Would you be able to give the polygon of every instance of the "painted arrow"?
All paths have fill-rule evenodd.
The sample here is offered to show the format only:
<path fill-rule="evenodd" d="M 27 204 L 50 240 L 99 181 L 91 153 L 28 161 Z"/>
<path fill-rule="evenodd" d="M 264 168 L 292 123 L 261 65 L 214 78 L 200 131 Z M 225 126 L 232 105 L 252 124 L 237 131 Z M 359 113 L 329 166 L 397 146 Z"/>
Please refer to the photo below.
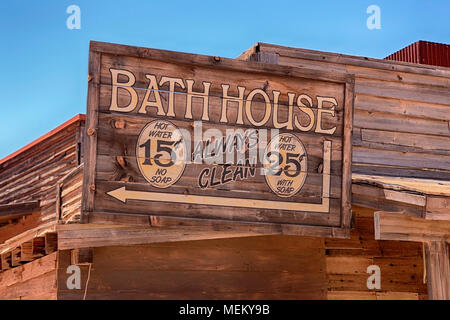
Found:
<path fill-rule="evenodd" d="M 189 195 L 169 193 L 138 191 L 128 190 L 124 186 L 106 193 L 125 204 L 129 200 L 134 200 L 162 202 L 221 206 L 265 209 L 269 209 L 293 211 L 306 211 L 313 212 L 328 213 L 330 204 L 329 198 L 330 192 L 331 147 L 331 141 L 324 141 L 324 159 L 323 176 L 322 199 L 322 203 L 318 204 L 278 201 L 223 197 L 209 196 Z"/>
<path fill-rule="evenodd" d="M 323 212 L 325 213 L 329 211 L 329 198 L 323 198 L 321 204 L 301 203 L 252 199 L 234 198 L 209 196 L 190 195 L 167 193 L 140 191 L 127 190 L 125 186 L 117 189 L 107 192 L 108 195 L 124 203 L 130 200 L 152 201 L 191 204 L 236 207 L 252 208 L 271 209 L 297 211 Z"/>

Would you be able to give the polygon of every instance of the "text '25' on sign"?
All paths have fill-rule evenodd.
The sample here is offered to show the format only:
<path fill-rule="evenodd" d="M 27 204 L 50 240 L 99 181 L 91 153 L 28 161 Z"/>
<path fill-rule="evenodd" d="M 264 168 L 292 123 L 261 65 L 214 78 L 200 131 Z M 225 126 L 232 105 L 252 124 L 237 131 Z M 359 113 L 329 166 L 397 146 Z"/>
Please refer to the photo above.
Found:
<path fill-rule="evenodd" d="M 351 140 L 354 79 L 351 75 L 330 73 L 259 63 L 102 43 L 92 42 L 90 48 L 87 137 L 83 199 L 83 211 L 87 217 L 97 214 L 142 215 L 171 219 L 193 225 L 226 225 L 228 229 L 273 231 L 289 234 L 328 236 L 344 236 L 350 221 L 351 153 Z"/>

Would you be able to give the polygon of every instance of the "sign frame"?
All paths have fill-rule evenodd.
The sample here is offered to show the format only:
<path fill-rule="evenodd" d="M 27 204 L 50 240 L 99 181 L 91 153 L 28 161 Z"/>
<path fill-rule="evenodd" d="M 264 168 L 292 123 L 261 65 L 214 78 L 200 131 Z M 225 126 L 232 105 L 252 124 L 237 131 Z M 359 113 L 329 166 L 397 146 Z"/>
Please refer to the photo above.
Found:
<path fill-rule="evenodd" d="M 82 194 L 82 206 L 81 223 L 116 223 L 170 227 L 186 227 L 199 228 L 205 230 L 224 230 L 240 232 L 252 232 L 264 234 L 284 234 L 310 236 L 347 238 L 349 234 L 351 219 L 351 176 L 354 91 L 355 78 L 353 74 L 320 71 L 294 67 L 193 54 L 91 41 L 90 44 L 87 107 L 86 134 L 84 154 L 84 172 Z M 260 73 L 337 83 L 344 86 L 343 102 L 342 171 L 340 217 L 333 217 L 329 214 L 329 219 L 333 219 L 332 223 L 325 222 L 302 224 L 246 221 L 221 219 L 197 218 L 161 215 L 153 213 L 143 214 L 104 211 L 94 210 L 95 193 L 98 192 L 96 184 L 97 150 L 97 139 L 99 127 L 100 81 L 101 62 L 103 54 L 154 60 L 177 64 L 187 64 L 200 67 L 213 67 L 219 70 L 235 70 L 254 73 Z"/>

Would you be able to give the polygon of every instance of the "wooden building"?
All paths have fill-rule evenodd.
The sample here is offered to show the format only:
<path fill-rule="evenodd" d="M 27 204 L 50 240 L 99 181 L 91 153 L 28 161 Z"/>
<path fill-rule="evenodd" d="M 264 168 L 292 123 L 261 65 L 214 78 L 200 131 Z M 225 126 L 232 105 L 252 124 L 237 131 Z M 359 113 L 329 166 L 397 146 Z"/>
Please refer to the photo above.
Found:
<path fill-rule="evenodd" d="M 450 68 L 351 56 L 258 43 L 236 59 L 181 54 L 164 51 L 92 42 L 90 54 L 88 115 L 78 115 L 42 137 L 0 161 L 0 299 L 380 299 L 450 299 L 450 263 L 448 242 L 450 233 Z M 343 103 L 352 103 L 353 122 L 345 122 L 336 108 L 337 126 L 349 127 L 351 145 L 341 142 L 341 166 L 334 166 L 334 152 L 328 173 L 341 180 L 345 195 L 345 165 L 351 163 L 351 173 L 348 177 L 351 188 L 351 215 L 345 216 L 345 198 L 339 215 L 322 220 L 320 215 L 288 214 L 283 211 L 242 209 L 239 200 L 236 208 L 179 203 L 176 195 L 144 205 L 140 202 L 102 197 L 113 193 L 104 186 L 121 187 L 146 183 L 126 148 L 127 138 L 143 120 L 137 115 L 130 116 L 104 111 L 102 101 L 112 105 L 109 73 L 102 69 L 108 62 L 112 71 L 123 65 L 136 72 L 136 85 L 145 74 L 140 70 L 150 58 L 155 71 L 175 65 L 177 72 L 206 76 L 232 69 L 243 74 L 256 72 L 270 78 L 262 90 L 275 85 L 293 87 L 304 82 L 290 82 L 292 77 L 311 77 L 318 82 L 339 75 L 345 91 Z M 307 166 L 326 176 L 325 150 L 323 159 L 309 158 Z M 70 288 L 71 265 L 79 266 L 81 272 L 80 287 Z M 381 275 L 379 287 L 369 287 L 370 266 L 378 266 Z M 227 76 L 233 83 L 250 85 L 251 79 L 234 78 L 231 72 Z M 125 97 L 118 95 L 117 102 L 134 101 L 132 89 L 124 89 L 129 91 Z M 243 187 L 253 189 L 255 203 L 263 203 L 256 195 L 260 187 L 249 183 Z M 238 185 L 220 190 L 220 195 L 237 193 Z M 209 116 L 219 112 L 211 98 Z M 185 199 L 196 194 L 192 187 L 184 191 Z M 311 179 L 306 181 L 307 190 L 315 190 Z M 261 199 L 279 199 L 266 192 Z M 175 90 L 175 86 L 160 89 L 169 93 Z M 329 196 L 332 210 L 338 202 Z M 330 193 L 337 188 L 331 179 Z M 129 213 L 124 208 L 125 202 L 131 205 Z M 183 126 L 177 118 L 174 123 Z"/>

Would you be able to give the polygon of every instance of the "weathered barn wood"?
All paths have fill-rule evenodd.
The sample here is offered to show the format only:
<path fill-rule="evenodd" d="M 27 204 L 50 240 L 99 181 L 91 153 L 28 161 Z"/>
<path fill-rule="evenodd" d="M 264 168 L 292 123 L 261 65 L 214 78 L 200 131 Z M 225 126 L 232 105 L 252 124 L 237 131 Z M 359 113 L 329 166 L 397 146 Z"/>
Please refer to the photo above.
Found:
<path fill-rule="evenodd" d="M 100 212 L 115 214 L 134 214 L 181 217 L 206 226 L 199 219 L 215 219 L 217 224 L 229 221 L 260 223 L 282 233 L 301 235 L 312 235 L 314 229 L 323 236 L 345 236 L 349 226 L 350 212 L 352 107 L 353 103 L 353 77 L 347 74 L 244 62 L 236 60 L 95 42 L 91 42 L 90 55 L 85 175 L 83 182 L 83 223 L 86 216 Z M 199 163 L 196 158 L 196 131 L 200 130 L 205 148 L 215 139 L 203 137 L 210 128 L 228 140 L 230 130 L 253 130 L 257 135 L 258 145 L 253 148 L 264 152 L 266 158 L 245 156 L 245 164 L 225 159 L 209 163 L 203 152 Z M 260 132 L 254 129 L 280 129 L 278 133 L 267 132 L 268 143 L 259 144 L 263 139 Z M 266 160 L 276 154 L 280 160 L 275 171 L 267 172 L 273 160 Z M 285 153 L 278 144 L 289 139 L 292 153 Z M 239 179 L 233 178 L 244 166 L 246 174 Z M 220 182 L 214 181 L 217 172 L 222 172 Z M 300 110 L 294 110 L 294 99 Z M 171 128 L 159 131 L 162 125 Z M 230 107 L 229 103 L 237 104 L 238 108 Z M 175 152 L 175 144 L 180 151 Z"/>
<path fill-rule="evenodd" d="M 286 47 L 263 43 L 259 43 L 242 54 L 240 59 L 257 61 L 261 54 L 277 55 L 276 63 L 283 65 L 339 72 L 355 73 L 355 103 L 352 171 L 358 173 L 394 176 L 403 176 L 444 180 L 450 180 L 450 90 L 450 70 L 446 68 L 375 59 Z"/>
<path fill-rule="evenodd" d="M 0 214 L 5 224 L 0 230 L 0 299 L 377 299 L 449 299 L 449 256 L 448 252 L 450 191 L 449 103 L 450 69 L 376 60 L 260 44 L 240 57 L 254 62 L 239 64 L 244 74 L 259 65 L 263 74 L 277 70 L 281 79 L 302 75 L 295 67 L 356 75 L 355 122 L 353 141 L 352 214 L 346 217 L 347 232 L 327 227 L 328 223 L 340 224 L 338 219 L 313 219 L 315 227 L 261 223 L 259 210 L 254 214 L 243 208 L 234 215 L 244 215 L 245 221 L 223 221 L 214 210 L 202 210 L 203 218 L 155 215 L 141 210 L 137 214 L 123 210 L 107 213 L 95 210 L 86 215 L 81 214 L 82 203 L 93 208 L 93 195 L 108 191 L 105 184 L 91 179 L 93 174 L 101 181 L 111 181 L 118 188 L 129 182 L 145 185 L 135 161 L 136 151 L 122 147 L 139 136 L 138 127 L 147 120 L 139 116 L 127 117 L 99 112 L 100 122 L 90 122 L 85 133 L 84 116 L 80 115 L 23 149 L 0 161 Z M 101 69 L 101 59 L 112 66 L 121 62 L 116 56 L 91 52 L 90 71 L 88 105 L 108 106 L 108 73 Z M 337 199 L 342 189 L 342 180 L 336 178 L 344 172 L 337 163 L 352 152 L 351 145 L 344 146 L 337 136 L 330 139 L 337 148 L 332 153 L 330 199 Z M 118 46 L 119 53 L 135 55 L 131 66 L 139 77 L 138 86 L 144 85 L 143 74 L 134 62 L 152 58 L 149 49 Z M 81 289 L 67 289 L 67 266 L 77 264 L 81 270 Z M 381 289 L 367 289 L 367 267 L 378 265 L 381 271 Z M 320 190 L 323 171 L 309 172 L 311 188 L 303 196 L 312 199 Z M 233 60 L 200 56 L 204 63 L 215 63 L 209 73 L 229 68 Z M 269 192 L 263 192 L 265 181 L 256 181 L 246 186 L 250 198 L 257 191 L 266 199 L 273 199 Z M 86 137 L 97 144 L 99 152 L 97 167 L 86 167 L 84 161 L 95 153 L 92 143 L 83 148 Z M 317 154 L 308 161 L 312 168 L 320 169 L 321 156 Z M 314 148 L 321 145 L 310 135 L 305 135 L 305 144 Z M 246 189 L 235 186 L 219 192 L 241 193 Z M 212 102 L 211 118 L 219 116 L 217 103 Z M 302 215 L 294 215 L 293 223 L 303 223 L 308 220 Z M 271 221 L 280 222 L 282 217 L 264 212 Z M 176 63 L 176 55 L 164 51 L 166 58 Z M 187 167 L 185 180 L 191 182 L 193 177 Z M 209 124 L 210 128 L 222 128 L 220 122 Z M 155 204 L 153 210 L 163 210 L 165 205 Z M 118 100 L 125 103 L 126 94 L 120 93 Z M 188 213 L 191 206 L 176 207 Z"/>
<path fill-rule="evenodd" d="M 78 156 L 76 152 L 79 141 L 76 140 L 77 134 L 84 126 L 84 115 L 78 115 L 42 137 L 13 154 L 1 160 L 0 161 L 0 205 L 10 205 L 31 202 L 40 201 L 40 215 L 39 220 L 44 221 L 55 218 L 55 206 L 56 200 L 55 195 L 56 185 L 57 181 L 75 167 L 78 166 Z"/>
<path fill-rule="evenodd" d="M 423 265 L 422 248 L 421 243 L 386 240 L 376 240 L 373 220 L 374 210 L 358 206 L 353 206 L 353 220 L 350 239 L 326 239 L 325 243 L 328 280 L 328 299 L 360 300 L 365 299 L 371 300 L 382 299 L 410 299 L 414 300 L 427 298 L 427 286 L 422 282 L 424 271 Z M 369 290 L 366 285 L 366 281 L 369 275 L 366 269 L 371 265 L 376 265 L 380 267 L 381 273 L 381 289 Z"/>
<path fill-rule="evenodd" d="M 46 256 L 22 266 L 0 273 L 0 299 L 28 300 L 33 299 L 38 299 L 55 300 L 57 297 L 56 269 L 57 271 L 57 252 L 54 252 L 53 254 Z"/>
<path fill-rule="evenodd" d="M 418 241 L 422 242 L 429 241 L 450 241 L 450 221 L 431 220 L 403 215 L 402 214 L 385 212 L 380 211 L 375 213 L 375 239 L 381 240 L 414 241 Z"/>
<path fill-rule="evenodd" d="M 429 241 L 424 243 L 427 266 L 428 291 L 431 299 L 438 300 L 450 300 L 450 259 L 449 254 L 448 241 Z"/>
<path fill-rule="evenodd" d="M 150 244 L 150 245 L 101 247 L 93 249 L 93 262 L 87 290 L 86 299 L 325 299 L 327 287 L 323 239 L 285 236 L 265 236 L 260 237 Z M 58 299 L 83 299 L 89 266 L 82 266 L 81 290 L 67 290 L 64 286 L 58 287 Z M 60 284 L 67 280 L 66 269 L 70 261 L 70 250 L 61 250 L 59 255 L 58 280 Z"/>
<path fill-rule="evenodd" d="M 405 216 L 404 215 L 380 211 L 375 213 L 375 239 L 388 239 L 400 241 L 413 241 L 422 242 L 424 247 L 426 268 L 426 278 L 428 286 L 428 294 L 430 299 L 439 300 L 450 300 L 450 261 L 448 244 L 450 237 L 450 221 L 429 220 Z"/>

